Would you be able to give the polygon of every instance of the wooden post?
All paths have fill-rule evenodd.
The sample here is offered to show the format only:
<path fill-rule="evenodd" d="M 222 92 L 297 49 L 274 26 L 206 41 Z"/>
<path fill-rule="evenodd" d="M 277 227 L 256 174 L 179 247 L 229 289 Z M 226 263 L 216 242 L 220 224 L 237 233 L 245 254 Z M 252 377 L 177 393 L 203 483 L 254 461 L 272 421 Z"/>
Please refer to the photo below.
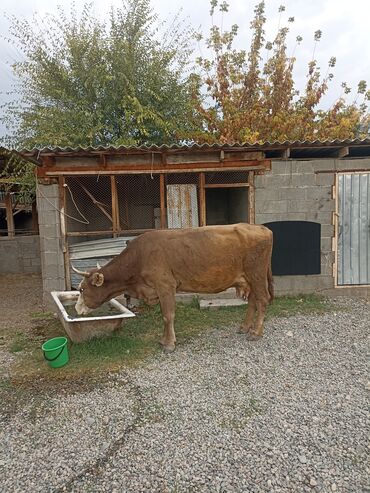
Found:
<path fill-rule="evenodd" d="M 14 237 L 15 235 L 15 231 L 14 220 L 13 211 L 10 192 L 6 192 L 5 194 L 5 198 L 6 214 L 7 224 L 8 236 L 10 237 Z"/>
<path fill-rule="evenodd" d="M 165 176 L 162 172 L 162 174 L 160 174 L 160 223 L 161 229 L 162 229 L 166 228 L 167 224 L 166 223 L 166 216 L 165 187 Z"/>
<path fill-rule="evenodd" d="M 255 197 L 254 176 L 254 171 L 249 171 L 248 174 L 248 181 L 249 185 L 248 194 L 248 222 L 251 224 L 255 224 Z"/>
<path fill-rule="evenodd" d="M 206 207 L 205 186 L 205 174 L 200 172 L 199 177 L 199 195 L 200 217 L 200 226 L 205 226 L 206 224 Z"/>
<path fill-rule="evenodd" d="M 63 176 L 59 178 L 59 194 L 60 216 L 60 228 L 62 243 L 62 247 L 64 263 L 65 285 L 67 290 L 71 289 L 70 263 L 69 252 L 69 248 L 67 236 L 66 213 L 66 196 L 65 177 Z"/>
<path fill-rule="evenodd" d="M 32 203 L 32 229 L 35 234 L 39 234 L 38 212 L 37 209 L 36 198 Z"/>
<path fill-rule="evenodd" d="M 117 237 L 120 230 L 120 222 L 119 209 L 118 196 L 116 179 L 114 175 L 111 175 L 110 180 L 111 178 L 111 182 L 112 204 L 112 219 L 113 237 Z"/>

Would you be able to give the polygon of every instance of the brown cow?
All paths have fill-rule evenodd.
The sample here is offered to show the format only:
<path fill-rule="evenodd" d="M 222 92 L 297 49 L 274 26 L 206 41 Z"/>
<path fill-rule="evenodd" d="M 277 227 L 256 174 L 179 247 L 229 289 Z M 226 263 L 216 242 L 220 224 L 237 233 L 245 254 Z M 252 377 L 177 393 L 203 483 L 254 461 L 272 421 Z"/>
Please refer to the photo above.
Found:
<path fill-rule="evenodd" d="M 126 249 L 104 266 L 87 272 L 75 271 L 85 276 L 79 287 L 80 295 L 76 305 L 76 310 L 79 315 L 83 315 L 96 308 L 106 301 L 122 293 L 143 300 L 148 304 L 160 303 L 164 322 L 164 333 L 160 343 L 166 351 L 173 351 L 176 341 L 174 328 L 176 292 L 217 293 L 234 286 L 238 295 L 248 299 L 248 308 L 245 320 L 240 329 L 251 340 L 255 340 L 263 336 L 263 327 L 266 305 L 273 297 L 271 265 L 272 243 L 272 232 L 263 226 L 244 224 L 212 226 L 189 229 L 150 231 L 139 236 L 130 242 Z M 256 311 L 257 317 L 255 325 L 253 324 Z"/>

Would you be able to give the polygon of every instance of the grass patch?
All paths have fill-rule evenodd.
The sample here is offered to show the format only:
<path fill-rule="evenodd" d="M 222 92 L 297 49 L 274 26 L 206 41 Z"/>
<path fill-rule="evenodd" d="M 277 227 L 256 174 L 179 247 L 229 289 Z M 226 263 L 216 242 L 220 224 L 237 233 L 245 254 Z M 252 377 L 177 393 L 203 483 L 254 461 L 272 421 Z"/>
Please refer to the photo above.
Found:
<path fill-rule="evenodd" d="M 43 317 L 39 314 L 34 315 L 36 325 L 32 331 L 24 334 L 18 329 L 7 348 L 13 352 L 25 351 L 25 355 L 21 360 L 16 369 L 19 374 L 35 374 L 63 378 L 103 370 L 111 371 L 126 365 L 131 365 L 160 350 L 158 342 L 163 330 L 163 321 L 159 306 L 150 307 L 142 306 L 135 318 L 125 321 L 122 328 L 113 335 L 105 338 L 99 338 L 80 344 L 69 343 L 70 363 L 60 370 L 51 369 L 44 363 L 41 346 L 47 339 L 65 334 L 61 324 L 47 314 Z M 198 300 L 194 300 L 191 304 L 177 304 L 175 325 L 178 344 L 184 344 L 194 337 L 204 332 L 208 329 L 226 327 L 240 323 L 245 316 L 246 306 L 199 310 Z M 331 309 L 331 304 L 323 298 L 315 295 L 305 295 L 296 297 L 279 297 L 268 307 L 266 318 L 291 316 L 300 313 L 322 313 Z"/>

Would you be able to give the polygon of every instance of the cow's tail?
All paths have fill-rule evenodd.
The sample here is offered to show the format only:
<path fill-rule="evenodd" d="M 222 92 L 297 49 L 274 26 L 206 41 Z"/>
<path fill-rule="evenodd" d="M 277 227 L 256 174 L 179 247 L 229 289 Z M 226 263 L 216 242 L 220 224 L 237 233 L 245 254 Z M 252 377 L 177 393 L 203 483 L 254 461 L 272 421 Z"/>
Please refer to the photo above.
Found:
<path fill-rule="evenodd" d="M 274 298 L 274 289 L 272 271 L 271 267 L 271 263 L 270 261 L 267 273 L 268 289 L 268 293 L 269 291 L 270 299 L 269 301 L 271 304 Z"/>

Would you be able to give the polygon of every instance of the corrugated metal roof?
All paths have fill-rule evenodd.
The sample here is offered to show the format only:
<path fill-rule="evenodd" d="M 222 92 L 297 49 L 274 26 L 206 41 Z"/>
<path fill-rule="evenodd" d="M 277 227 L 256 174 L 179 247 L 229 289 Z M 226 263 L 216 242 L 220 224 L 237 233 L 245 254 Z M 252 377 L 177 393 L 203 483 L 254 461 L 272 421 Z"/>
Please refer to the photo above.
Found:
<path fill-rule="evenodd" d="M 95 146 L 81 147 L 83 146 L 71 147 L 47 146 L 39 148 L 26 149 L 22 149 L 18 152 L 23 155 L 27 155 L 38 156 L 42 154 L 86 153 L 113 153 L 142 151 L 145 152 L 180 151 L 209 150 L 228 150 L 247 149 L 251 150 L 278 149 L 290 147 L 298 148 L 302 147 L 306 148 L 325 147 L 358 146 L 370 146 L 370 138 L 366 139 L 355 139 L 315 141 L 286 141 L 282 142 L 278 141 L 258 143 L 247 143 L 249 142 L 240 143 L 236 142 L 231 144 L 201 144 L 197 143 L 183 144 L 175 144 L 128 146 L 123 145 L 117 146 Z"/>

